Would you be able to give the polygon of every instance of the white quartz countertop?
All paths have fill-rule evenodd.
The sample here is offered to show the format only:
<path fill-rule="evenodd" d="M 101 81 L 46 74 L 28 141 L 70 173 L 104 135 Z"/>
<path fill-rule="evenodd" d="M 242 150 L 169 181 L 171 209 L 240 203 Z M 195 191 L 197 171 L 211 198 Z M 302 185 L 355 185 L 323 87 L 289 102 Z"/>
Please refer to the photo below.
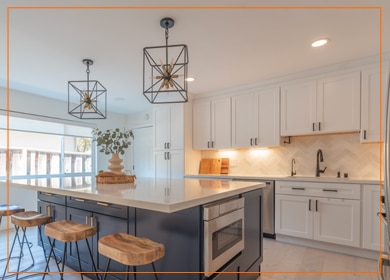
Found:
<path fill-rule="evenodd" d="M 265 187 L 265 184 L 260 182 L 246 182 L 215 179 L 192 179 L 140 178 L 133 183 L 121 184 L 90 184 L 84 183 L 79 185 L 71 184 L 67 187 L 65 183 L 58 184 L 57 180 L 51 185 L 51 179 L 37 180 L 14 180 L 10 182 L 0 182 L 0 187 L 29 189 L 49 193 L 70 196 L 102 202 L 128 206 L 168 213 L 174 212 L 209 203 L 250 191 Z"/>
<path fill-rule="evenodd" d="M 341 178 L 322 176 L 324 177 L 306 176 L 256 176 L 240 175 L 236 175 L 202 174 L 188 174 L 184 177 L 189 178 L 193 178 L 204 179 L 206 178 L 212 180 L 241 180 L 264 181 L 285 181 L 318 182 L 330 183 L 363 184 L 380 184 L 380 179 L 355 178 Z"/>

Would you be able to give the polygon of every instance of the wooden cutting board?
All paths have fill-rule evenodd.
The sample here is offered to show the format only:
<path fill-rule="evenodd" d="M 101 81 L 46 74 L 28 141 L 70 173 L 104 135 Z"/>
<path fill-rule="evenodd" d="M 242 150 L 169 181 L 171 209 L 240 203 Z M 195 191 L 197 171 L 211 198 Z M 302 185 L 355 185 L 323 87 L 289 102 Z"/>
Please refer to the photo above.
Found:
<path fill-rule="evenodd" d="M 222 159 L 221 164 L 221 172 L 219 173 L 224 174 L 228 174 L 229 170 L 229 166 L 230 162 L 229 158 L 222 158 L 221 161 Z"/>
<path fill-rule="evenodd" d="M 206 159 L 202 159 L 200 165 L 199 174 L 228 174 L 229 166 L 229 158 L 208 158 Z"/>
<path fill-rule="evenodd" d="M 221 158 L 209 158 L 207 159 L 202 159 L 200 165 L 199 174 L 220 174 L 221 170 L 221 166 L 222 162 Z"/>

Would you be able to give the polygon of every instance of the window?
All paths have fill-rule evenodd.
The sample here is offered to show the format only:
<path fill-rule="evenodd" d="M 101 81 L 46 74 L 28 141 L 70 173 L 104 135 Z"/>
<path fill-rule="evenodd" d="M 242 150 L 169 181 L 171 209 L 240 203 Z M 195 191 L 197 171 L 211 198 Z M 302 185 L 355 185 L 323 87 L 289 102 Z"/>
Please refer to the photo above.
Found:
<path fill-rule="evenodd" d="M 17 182 L 50 186 L 54 188 L 64 187 L 68 188 L 91 184 L 91 180 L 94 173 L 95 153 L 92 147 L 92 128 L 38 120 L 34 120 L 16 117 L 10 117 L 9 134 L 9 175 L 11 180 L 17 180 Z M 0 180 L 5 180 L 7 175 L 6 155 L 7 149 L 7 131 L 4 125 L 5 121 L 0 123 Z M 5 120 L 6 116 L 0 116 L 0 120 Z"/>

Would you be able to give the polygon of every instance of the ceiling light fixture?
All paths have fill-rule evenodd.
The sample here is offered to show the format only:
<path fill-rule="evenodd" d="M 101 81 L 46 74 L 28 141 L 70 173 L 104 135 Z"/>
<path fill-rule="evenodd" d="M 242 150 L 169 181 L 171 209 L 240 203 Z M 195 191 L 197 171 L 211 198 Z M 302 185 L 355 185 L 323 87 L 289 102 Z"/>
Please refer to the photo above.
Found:
<path fill-rule="evenodd" d="M 90 72 L 89 67 L 94 62 L 90 59 L 83 59 L 82 61 L 87 67 L 86 71 L 87 75 L 87 80 L 79 81 L 68 81 L 68 113 L 71 115 L 80 119 L 106 119 L 107 105 L 106 107 L 107 99 L 107 91 L 105 87 L 98 81 L 94 80 L 89 80 L 89 76 Z M 77 104 L 72 110 L 71 108 L 75 105 L 73 104 Z"/>
<path fill-rule="evenodd" d="M 165 46 L 147 47 L 143 48 L 143 94 L 151 104 L 170 103 L 183 103 L 188 101 L 187 87 L 188 67 L 188 50 L 187 46 L 183 44 L 175 45 L 168 45 L 169 28 L 174 27 L 174 20 L 170 18 L 165 18 L 160 21 L 160 26 L 165 29 L 165 36 L 166 42 Z"/>
<path fill-rule="evenodd" d="M 324 45 L 328 43 L 329 41 L 329 39 L 325 38 L 323 39 L 322 39 L 315 41 L 311 44 L 313 48 L 314 47 L 319 47 Z"/>

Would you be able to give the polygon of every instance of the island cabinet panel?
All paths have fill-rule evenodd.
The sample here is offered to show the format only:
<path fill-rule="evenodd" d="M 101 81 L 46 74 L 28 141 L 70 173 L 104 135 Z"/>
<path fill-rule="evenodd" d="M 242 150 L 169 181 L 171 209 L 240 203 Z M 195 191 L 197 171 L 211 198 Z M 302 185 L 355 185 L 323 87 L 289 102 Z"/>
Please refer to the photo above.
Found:
<path fill-rule="evenodd" d="M 107 258 L 98 254 L 98 240 L 104 236 L 119 232 L 128 233 L 131 228 L 133 229 L 130 233 L 134 234 L 134 213 L 134 209 L 130 209 L 126 206 L 99 202 L 71 197 L 67 197 L 67 219 L 82 223 L 86 223 L 86 222 L 95 226 L 97 231 L 96 235 L 89 239 L 90 244 L 95 263 L 99 271 L 104 271 L 107 263 Z M 84 241 L 78 242 L 81 253 L 82 265 L 83 271 L 92 271 L 92 264 L 88 254 L 88 250 Z M 67 265 L 75 270 L 79 270 L 78 265 L 75 244 L 71 244 L 70 250 L 68 250 Z M 113 261 L 110 267 L 110 271 L 126 271 L 126 267 Z M 109 279 L 124 279 L 122 275 L 116 275 L 114 274 L 107 277 Z M 93 274 L 88 276 L 94 278 Z M 133 226 L 129 226 L 131 223 Z"/>
<path fill-rule="evenodd" d="M 201 206 L 191 208 L 170 214 L 153 211 L 140 209 L 136 209 L 136 235 L 139 237 L 146 237 L 156 242 L 164 244 L 165 248 L 165 256 L 155 263 L 157 271 L 172 272 L 199 272 L 202 268 L 201 257 L 203 253 L 201 246 L 203 242 L 202 238 L 203 234 L 201 211 Z M 159 280 L 183 280 L 202 279 L 203 275 L 196 274 L 163 274 L 159 275 Z M 137 267 L 137 271 L 152 271 L 152 267 L 148 265 Z M 137 275 L 137 279 L 143 280 L 152 279 L 152 275 Z"/>
<path fill-rule="evenodd" d="M 44 201 L 40 200 L 39 202 L 38 200 L 38 212 L 50 214 L 53 218 L 53 222 L 54 221 L 62 220 L 66 218 L 66 209 L 65 205 L 63 205 L 55 203 L 48 201 Z M 44 248 L 45 248 L 48 253 L 50 249 L 50 246 L 47 238 L 44 233 L 44 227 L 41 227 L 43 238 Z M 63 249 L 63 244 L 59 243 L 55 243 L 55 254 L 58 255 L 62 255 Z M 40 195 L 40 193 L 39 192 L 38 197 L 39 198 L 49 200 L 51 199 L 48 199 L 53 197 L 51 197 L 46 196 L 48 195 Z M 54 197 L 54 201 L 56 201 L 60 197 L 57 195 L 55 196 Z M 43 246 L 40 240 L 38 240 L 38 241 L 39 246 Z M 61 197 L 65 199 L 65 195 Z M 50 211 L 50 213 L 47 213 L 47 211 Z"/>
<path fill-rule="evenodd" d="M 245 247 L 242 253 L 240 260 L 240 272 L 255 271 L 259 271 L 259 265 L 262 259 L 262 240 L 261 236 L 263 235 L 261 219 L 261 210 L 262 194 L 262 190 L 257 190 L 241 194 L 245 199 L 244 218 L 245 216 L 245 233 L 244 237 L 245 243 Z M 242 274 L 240 278 L 247 279 L 257 279 L 258 275 L 250 274 Z"/>

